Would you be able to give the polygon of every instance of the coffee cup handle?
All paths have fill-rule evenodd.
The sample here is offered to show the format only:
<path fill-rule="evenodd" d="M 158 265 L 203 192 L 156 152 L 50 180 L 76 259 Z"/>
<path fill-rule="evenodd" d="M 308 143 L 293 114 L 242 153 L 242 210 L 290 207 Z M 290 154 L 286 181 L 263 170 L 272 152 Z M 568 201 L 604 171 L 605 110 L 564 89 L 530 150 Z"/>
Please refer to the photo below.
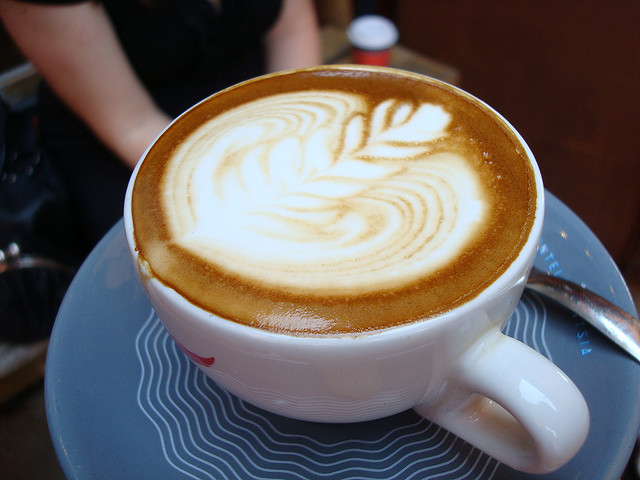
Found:
<path fill-rule="evenodd" d="M 546 473 L 561 467 L 579 450 L 587 436 L 589 425 L 589 413 L 585 400 L 576 386 L 556 365 L 530 347 L 497 331 L 485 333 L 465 352 L 449 377 L 445 388 L 434 401 L 417 406 L 415 410 L 421 415 L 455 434 L 505 464 L 527 473 Z"/>

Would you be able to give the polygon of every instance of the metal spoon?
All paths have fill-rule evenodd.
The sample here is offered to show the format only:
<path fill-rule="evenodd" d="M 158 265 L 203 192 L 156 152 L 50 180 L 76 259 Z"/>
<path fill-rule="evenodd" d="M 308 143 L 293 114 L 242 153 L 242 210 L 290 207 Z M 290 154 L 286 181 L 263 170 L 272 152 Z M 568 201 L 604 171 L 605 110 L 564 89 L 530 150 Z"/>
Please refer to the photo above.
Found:
<path fill-rule="evenodd" d="M 612 303 L 593 292 L 567 280 L 551 276 L 535 268 L 531 272 L 526 287 L 554 300 L 581 317 L 620 347 L 640 363 L 640 321 Z"/>

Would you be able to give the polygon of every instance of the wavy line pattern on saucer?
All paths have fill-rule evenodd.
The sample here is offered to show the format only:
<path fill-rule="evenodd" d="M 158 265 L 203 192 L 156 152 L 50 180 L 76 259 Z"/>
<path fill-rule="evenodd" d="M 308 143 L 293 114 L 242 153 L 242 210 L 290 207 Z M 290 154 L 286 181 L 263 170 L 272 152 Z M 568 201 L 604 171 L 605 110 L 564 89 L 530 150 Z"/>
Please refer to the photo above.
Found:
<path fill-rule="evenodd" d="M 545 304 L 538 295 L 526 292 L 522 297 L 515 311 L 503 331 L 507 335 L 511 336 L 529 345 L 546 357 L 551 361 L 554 361 L 552 355 L 545 338 L 547 321 L 547 314 Z"/>
<path fill-rule="evenodd" d="M 410 411 L 391 418 L 357 424 L 338 425 L 318 424 L 287 419 L 256 408 L 229 394 L 202 373 L 178 348 L 152 310 L 136 336 L 135 346 L 141 370 L 137 394 L 138 405 L 157 431 L 165 460 L 187 479 L 253 478 L 304 479 L 310 478 L 351 479 L 402 478 L 406 479 L 491 480 L 500 464 L 443 429 Z M 504 332 L 526 342 L 548 357 L 552 357 L 545 339 L 546 313 L 543 302 L 537 296 L 525 294 Z"/>

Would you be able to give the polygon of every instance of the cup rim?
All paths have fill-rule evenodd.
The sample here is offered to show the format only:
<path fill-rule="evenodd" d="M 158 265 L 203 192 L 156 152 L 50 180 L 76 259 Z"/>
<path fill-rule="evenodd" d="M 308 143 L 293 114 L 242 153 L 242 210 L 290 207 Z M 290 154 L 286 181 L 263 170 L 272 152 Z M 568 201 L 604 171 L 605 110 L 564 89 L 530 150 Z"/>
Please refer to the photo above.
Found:
<path fill-rule="evenodd" d="M 160 288 L 177 304 L 193 313 L 203 327 L 215 320 L 227 333 L 256 336 L 265 341 L 286 341 L 294 343 L 337 342 L 344 343 L 345 339 L 358 339 L 359 344 L 383 339 L 409 335 L 435 328 L 453 319 L 462 316 L 501 292 L 519 282 L 525 283 L 534 260 L 543 227 L 545 208 L 544 188 L 541 173 L 533 152 L 516 128 L 501 114 L 487 103 L 461 88 L 434 78 L 411 72 L 383 66 L 357 65 L 344 65 L 322 65 L 276 72 L 249 79 L 221 90 L 195 104 L 173 120 L 147 148 L 133 170 L 126 191 L 124 205 L 124 224 L 126 240 L 135 268 L 148 270 L 142 274 L 156 289 Z M 449 89 L 486 109 L 514 135 L 522 147 L 534 174 L 536 193 L 535 217 L 527 239 L 517 256 L 502 274 L 493 282 L 474 297 L 452 309 L 424 320 L 418 320 L 403 324 L 360 332 L 307 335 L 284 332 L 275 332 L 243 324 L 204 310 L 194 304 L 151 274 L 148 267 L 143 267 L 138 259 L 138 253 L 132 233 L 134 229 L 131 208 L 131 196 L 137 174 L 144 159 L 154 144 L 174 123 L 211 97 L 223 94 L 225 91 L 272 76 L 286 75 L 299 71 L 319 70 L 318 69 L 389 71 L 396 74 L 428 80 Z"/>

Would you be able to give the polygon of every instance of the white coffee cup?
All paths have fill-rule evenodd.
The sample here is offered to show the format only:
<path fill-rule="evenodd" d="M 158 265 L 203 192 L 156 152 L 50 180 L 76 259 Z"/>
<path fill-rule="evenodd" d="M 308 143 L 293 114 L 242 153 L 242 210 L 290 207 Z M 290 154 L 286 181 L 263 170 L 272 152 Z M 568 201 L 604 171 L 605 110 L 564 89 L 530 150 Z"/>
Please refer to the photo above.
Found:
<path fill-rule="evenodd" d="M 544 217 L 544 190 L 540 173 L 532 153 L 522 138 L 497 112 L 492 111 L 518 138 L 534 172 L 537 192 L 534 221 L 526 242 L 515 260 L 491 285 L 474 298 L 435 318 L 368 332 L 334 335 L 304 336 L 274 332 L 241 324 L 218 316 L 193 304 L 154 276 L 145 260 L 140 258 L 134 236 L 135 228 L 131 212 L 132 190 L 144 158 L 134 171 L 125 200 L 124 221 L 129 249 L 153 308 L 174 340 L 201 369 L 218 384 L 251 404 L 288 417 L 316 422 L 356 422 L 386 417 L 410 408 L 511 467 L 530 473 L 544 473 L 557 469 L 573 457 L 585 440 L 589 425 L 589 413 L 584 399 L 578 389 L 557 366 L 528 346 L 503 334 L 501 329 L 513 312 L 521 296 L 536 254 Z"/>

